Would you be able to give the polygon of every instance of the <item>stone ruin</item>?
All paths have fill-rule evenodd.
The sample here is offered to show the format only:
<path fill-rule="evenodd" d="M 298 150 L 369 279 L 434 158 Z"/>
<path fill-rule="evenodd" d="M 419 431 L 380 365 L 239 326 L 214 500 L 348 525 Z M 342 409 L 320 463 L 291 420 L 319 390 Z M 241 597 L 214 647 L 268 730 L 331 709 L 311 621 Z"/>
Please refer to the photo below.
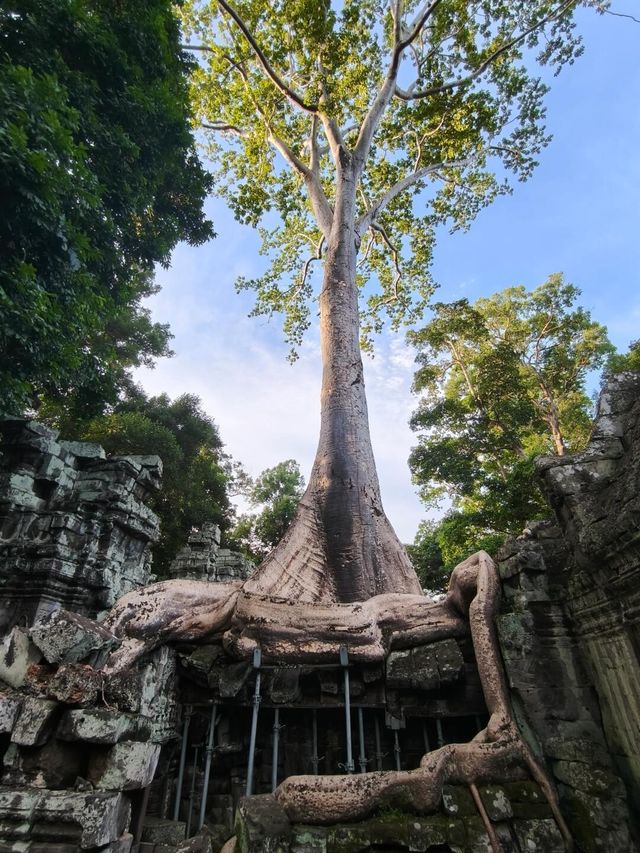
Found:
<path fill-rule="evenodd" d="M 221 630 L 190 637 L 157 624 L 155 644 L 120 672 L 109 664 L 127 644 L 112 617 L 102 624 L 94 620 L 125 587 L 145 583 L 152 531 L 138 502 L 157 468 L 147 461 L 107 460 L 76 445 L 72 449 L 33 424 L 9 423 L 3 459 L 3 516 L 52 530 L 50 542 L 12 539 L 1 565 L 5 611 L 20 610 L 19 618 L 8 618 L 0 661 L 3 768 L 0 780 L 0 851 L 160 853 L 195 851 L 310 853 L 377 851 L 558 853 L 569 848 L 562 830 L 565 823 L 576 851 L 618 853 L 636 852 L 640 795 L 640 693 L 638 597 L 640 593 L 640 375 L 614 376 L 602 396 L 590 448 L 578 456 L 540 460 L 539 470 L 557 519 L 534 524 L 504 548 L 497 561 L 501 592 L 495 623 L 512 713 L 537 762 L 553 782 L 562 817 L 558 821 L 542 775 L 489 773 L 475 784 L 453 777 L 433 796 L 400 783 L 485 731 L 494 699 L 483 688 L 471 619 L 452 635 L 403 644 L 376 661 L 360 658 L 348 635 L 320 662 L 268 654 L 232 655 Z M 212 559 L 219 542 L 211 529 L 193 535 L 171 573 L 241 584 L 242 577 L 217 575 Z M 302 775 L 324 787 L 327 807 L 343 817 L 328 820 L 325 809 L 297 813 L 283 793 Z M 47 441 L 57 442 L 64 488 L 42 476 Z M 104 496 L 81 485 L 93 471 L 112 471 L 118 485 L 103 477 Z M 62 534 L 66 513 L 87 537 L 76 550 Z M 137 550 L 143 570 L 137 576 L 124 558 L 108 556 Z M 350 819 L 343 816 L 352 790 L 360 797 Z M 44 480 L 50 486 L 27 486 L 24 499 L 14 484 Z M 124 532 L 136 543 L 117 549 L 112 543 L 126 541 Z M 373 807 L 358 811 L 372 791 Z M 54 579 L 47 583 L 46 558 Z M 88 530 L 102 531 L 95 543 Z"/>
<path fill-rule="evenodd" d="M 216 583 L 247 579 L 255 566 L 240 553 L 227 548 L 220 548 L 221 536 L 220 528 L 214 524 L 206 524 L 199 530 L 195 530 L 189 535 L 187 543 L 180 551 L 170 566 L 169 577 L 211 581 Z"/>

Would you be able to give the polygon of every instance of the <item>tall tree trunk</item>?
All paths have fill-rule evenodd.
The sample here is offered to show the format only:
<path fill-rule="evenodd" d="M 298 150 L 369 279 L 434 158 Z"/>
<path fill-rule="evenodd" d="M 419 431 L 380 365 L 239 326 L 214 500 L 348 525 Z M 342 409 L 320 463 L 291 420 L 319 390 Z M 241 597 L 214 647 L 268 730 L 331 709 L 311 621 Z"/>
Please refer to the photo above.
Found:
<path fill-rule="evenodd" d="M 370 436 L 359 337 L 358 295 L 356 285 L 355 182 L 352 164 L 346 163 L 339 169 L 337 194 L 332 229 L 328 243 L 320 302 L 320 322 L 323 371 L 321 394 L 321 425 L 319 443 L 309 483 L 296 515 L 285 537 L 266 559 L 243 589 L 248 592 L 301 601 L 361 602 L 375 595 L 388 592 L 420 593 L 420 586 L 414 570 L 383 510 Z"/>

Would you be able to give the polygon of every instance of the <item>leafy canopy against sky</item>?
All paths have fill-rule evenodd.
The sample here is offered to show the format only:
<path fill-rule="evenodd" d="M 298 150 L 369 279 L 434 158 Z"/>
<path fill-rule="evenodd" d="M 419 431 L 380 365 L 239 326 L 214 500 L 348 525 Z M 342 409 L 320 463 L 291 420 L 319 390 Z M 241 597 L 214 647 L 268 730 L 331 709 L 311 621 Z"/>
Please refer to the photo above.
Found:
<path fill-rule="evenodd" d="M 380 288 L 367 290 L 365 334 L 380 327 L 384 314 L 395 324 L 420 315 L 434 287 L 429 271 L 436 226 L 442 222 L 464 229 L 482 207 L 507 190 L 506 174 L 527 178 L 548 138 L 544 128 L 544 96 L 547 90 L 539 75 L 539 64 L 558 69 L 582 52 L 571 21 L 577 2 L 515 2 L 435 0 L 426 3 L 371 0 L 352 0 L 336 5 L 311 1 L 265 3 L 260 0 L 197 2 L 186 3 L 183 11 L 187 40 L 202 56 L 193 84 L 197 113 L 207 135 L 207 154 L 216 165 L 216 191 L 226 199 L 238 220 L 261 228 L 264 250 L 272 264 L 262 276 L 238 279 L 238 287 L 256 290 L 255 314 L 283 313 L 286 338 L 295 349 L 309 323 L 309 304 L 313 294 L 310 263 L 321 256 L 328 233 L 336 184 L 336 164 L 341 144 L 365 159 L 358 196 L 357 230 L 361 243 L 359 273 L 362 286 L 373 276 Z"/>

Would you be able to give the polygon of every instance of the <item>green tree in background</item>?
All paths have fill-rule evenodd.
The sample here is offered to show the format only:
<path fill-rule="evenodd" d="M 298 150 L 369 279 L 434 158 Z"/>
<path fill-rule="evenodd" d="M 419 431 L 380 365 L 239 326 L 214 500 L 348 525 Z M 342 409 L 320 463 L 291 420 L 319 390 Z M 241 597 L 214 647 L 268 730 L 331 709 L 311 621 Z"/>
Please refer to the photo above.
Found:
<path fill-rule="evenodd" d="M 387 318 L 396 324 L 420 315 L 434 287 L 428 272 L 438 225 L 466 228 L 481 208 L 507 189 L 506 175 L 527 179 L 548 139 L 544 126 L 546 86 L 539 77 L 541 65 L 557 71 L 581 53 L 572 18 L 579 5 L 607 6 L 599 0 L 514 0 L 510 2 L 451 0 L 345 0 L 341 2 L 265 2 L 261 0 L 190 0 L 184 5 L 185 34 L 202 61 L 194 76 L 194 101 L 216 172 L 216 188 L 240 221 L 262 227 L 263 249 L 271 264 L 263 275 L 237 284 L 256 293 L 255 314 L 283 313 L 286 336 L 294 348 L 319 308 L 323 368 L 320 439 L 307 490 L 288 534 L 262 565 L 259 582 L 262 593 L 305 595 L 311 600 L 360 601 L 382 592 L 415 592 L 419 584 L 405 553 L 384 513 L 369 432 L 360 343 Z M 312 261 L 323 263 L 323 279 L 316 306 Z"/>
<path fill-rule="evenodd" d="M 202 411 L 200 399 L 195 395 L 185 394 L 172 401 L 166 394 L 148 398 L 139 390 L 118 406 L 114 412 L 94 418 L 81 426 L 77 437 L 83 440 L 99 442 L 110 454 L 159 454 L 164 462 L 163 486 L 153 507 L 161 520 L 161 538 L 154 550 L 154 571 L 162 577 L 180 547 L 185 544 L 191 530 L 211 522 L 218 524 L 224 532 L 229 528 L 233 517 L 229 496 L 234 478 L 233 464 L 225 453 L 216 423 Z"/>
<path fill-rule="evenodd" d="M 286 460 L 262 472 L 247 491 L 246 495 L 251 505 L 260 511 L 242 515 L 230 535 L 230 541 L 253 559 L 258 560 L 263 559 L 281 540 L 291 523 L 303 493 L 305 483 L 298 464 L 295 460 Z"/>
<path fill-rule="evenodd" d="M 478 547 L 494 552 L 507 534 L 518 534 L 527 521 L 549 514 L 535 475 L 534 459 L 541 454 L 561 454 L 583 450 L 590 434 L 592 404 L 585 387 L 589 372 L 600 368 L 613 350 L 603 326 L 591 320 L 589 313 L 575 304 L 579 291 L 556 274 L 530 293 L 523 287 L 512 287 L 471 305 L 466 300 L 434 306 L 432 318 L 423 329 L 409 336 L 418 351 L 419 368 L 413 385 L 422 398 L 410 424 L 419 434 L 419 443 L 410 456 L 410 465 L 425 505 L 433 509 L 444 496 L 452 501 L 453 510 L 426 534 L 438 547 L 448 570 Z"/>
<path fill-rule="evenodd" d="M 141 301 L 154 291 L 153 268 L 156 263 L 168 264 L 171 251 L 180 239 L 197 245 L 212 236 L 211 225 L 203 217 L 202 204 L 212 182 L 197 160 L 190 128 L 187 77 L 191 64 L 179 48 L 179 29 L 170 0 L 6 0 L 0 10 L 0 409 L 17 413 L 37 406 L 42 399 L 79 417 L 102 411 L 106 402 L 114 402 L 131 368 L 168 353 L 169 328 L 153 322 Z"/>

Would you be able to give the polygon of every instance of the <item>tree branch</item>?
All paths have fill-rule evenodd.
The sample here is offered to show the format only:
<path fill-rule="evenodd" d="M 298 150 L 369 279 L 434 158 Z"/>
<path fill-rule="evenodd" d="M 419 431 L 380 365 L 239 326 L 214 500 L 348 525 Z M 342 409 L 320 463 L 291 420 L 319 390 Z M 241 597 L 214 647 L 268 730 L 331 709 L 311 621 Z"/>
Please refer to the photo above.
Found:
<path fill-rule="evenodd" d="M 449 168 L 461 168 L 470 164 L 474 158 L 468 158 L 464 160 L 444 162 L 421 168 L 407 175 L 396 183 L 385 193 L 378 198 L 360 219 L 357 226 L 359 233 L 363 233 L 375 221 L 375 217 L 398 195 L 429 174 Z"/>
<path fill-rule="evenodd" d="M 270 79 L 279 90 L 283 94 L 295 105 L 304 111 L 314 113 L 318 110 L 317 105 L 309 104 L 283 81 L 273 68 L 240 15 L 226 0 L 217 0 L 218 4 L 227 12 L 234 21 L 248 42 L 257 58 L 266 76 Z"/>
<path fill-rule="evenodd" d="M 204 129 L 225 133 L 232 133 L 243 138 L 247 135 L 247 131 L 245 131 L 233 124 L 214 124 L 202 123 L 201 126 Z"/>
<path fill-rule="evenodd" d="M 476 69 L 464 77 L 419 91 L 404 90 L 396 86 L 395 95 L 402 100 L 408 101 L 425 98 L 448 91 L 471 83 L 484 73 L 500 56 L 520 43 L 536 30 L 548 23 L 559 18 L 570 8 L 576 4 L 576 0 L 568 0 L 562 3 L 558 9 L 524 31 L 497 49 Z"/>
<path fill-rule="evenodd" d="M 354 151 L 355 160 L 360 174 L 364 166 L 372 140 L 389 103 L 396 89 L 396 82 L 398 70 L 403 52 L 418 36 L 429 18 L 443 0 L 432 0 L 425 4 L 406 35 L 402 35 L 402 26 L 399 19 L 400 3 L 392 4 L 392 15 L 394 22 L 394 45 L 390 64 L 385 79 L 367 113 L 361 125 Z"/>

